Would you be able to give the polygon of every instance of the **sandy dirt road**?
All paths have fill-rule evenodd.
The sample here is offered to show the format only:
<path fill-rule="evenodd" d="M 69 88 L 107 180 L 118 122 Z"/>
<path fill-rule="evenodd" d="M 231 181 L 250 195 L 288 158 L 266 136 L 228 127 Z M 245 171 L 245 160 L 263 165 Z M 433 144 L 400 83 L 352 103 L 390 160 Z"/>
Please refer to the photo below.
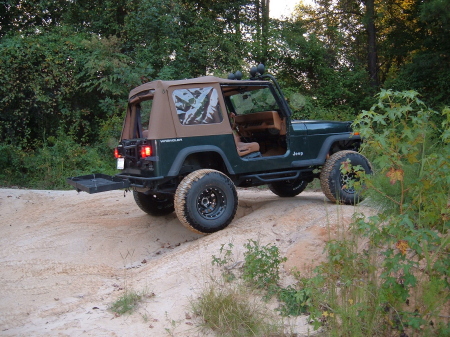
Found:
<path fill-rule="evenodd" d="M 163 336 L 172 334 L 176 336 L 202 336 L 191 319 L 189 300 L 198 295 L 207 281 L 211 268 L 211 256 L 217 254 L 221 245 L 233 242 L 238 254 L 248 239 L 259 239 L 262 244 L 274 243 L 288 259 L 284 266 L 285 283 L 289 278 L 289 270 L 294 267 L 303 271 L 323 258 L 323 243 L 336 228 L 349 222 L 356 208 L 351 206 L 336 206 L 325 200 L 321 192 L 305 192 L 294 198 L 279 198 L 269 191 L 254 188 L 238 190 L 239 206 L 236 218 L 227 229 L 205 236 L 193 233 L 182 226 L 174 214 L 162 217 L 152 217 L 141 211 L 135 204 L 131 193 L 114 191 L 91 195 L 74 191 L 45 191 L 10 189 L 0 189 L 0 336 Z M 153 297 L 145 299 L 134 314 L 116 317 L 108 308 L 123 292 L 125 288 L 153 293 Z M 288 323 L 301 336 L 308 332 L 305 316 Z M 368 208 L 358 205 L 357 212 L 370 212 Z"/>

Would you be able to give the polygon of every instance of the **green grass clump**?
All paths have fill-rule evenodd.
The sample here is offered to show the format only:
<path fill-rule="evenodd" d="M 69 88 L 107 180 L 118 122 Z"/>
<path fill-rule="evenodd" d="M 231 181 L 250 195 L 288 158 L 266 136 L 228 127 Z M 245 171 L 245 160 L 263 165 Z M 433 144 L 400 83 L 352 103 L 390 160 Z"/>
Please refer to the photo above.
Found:
<path fill-rule="evenodd" d="M 110 306 L 110 310 L 118 315 L 122 315 L 127 313 L 130 314 L 135 310 L 141 301 L 145 296 L 145 294 L 136 292 L 137 291 L 128 290 L 121 296 Z"/>
<path fill-rule="evenodd" d="M 193 312 L 200 320 L 199 326 L 203 329 L 213 331 L 217 336 L 232 337 L 259 336 L 280 336 L 283 334 L 282 329 L 282 325 L 278 323 L 272 312 L 269 312 L 264 303 L 258 303 L 258 301 L 251 299 L 251 294 L 245 287 L 229 286 L 223 287 L 217 284 L 213 284 L 208 287 L 200 294 L 199 298 L 191 303 Z"/>

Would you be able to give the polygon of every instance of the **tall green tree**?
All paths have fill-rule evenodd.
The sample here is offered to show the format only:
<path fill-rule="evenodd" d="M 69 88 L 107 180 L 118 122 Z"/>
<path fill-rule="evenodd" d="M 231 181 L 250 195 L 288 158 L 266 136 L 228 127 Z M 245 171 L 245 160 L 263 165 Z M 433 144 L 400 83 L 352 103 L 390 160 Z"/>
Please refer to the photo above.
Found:
<path fill-rule="evenodd" d="M 430 105 L 448 105 L 450 101 L 449 82 L 449 42 L 447 35 L 449 30 L 450 4 L 447 0 L 431 0 L 425 2 L 421 0 L 315 0 L 315 7 L 297 6 L 297 19 L 306 29 L 309 35 L 313 34 L 323 42 L 331 57 L 351 68 L 359 68 L 364 64 L 372 89 L 379 86 L 390 87 L 402 90 L 415 89 L 425 96 Z"/>
<path fill-rule="evenodd" d="M 128 15 L 129 1 L 125 0 L 77 0 L 75 1 L 67 1 L 66 10 L 62 18 L 64 24 L 70 25 L 74 29 L 79 32 L 85 32 L 92 33 L 107 37 L 112 35 L 120 37 L 123 33 L 124 25 L 126 16 Z"/>
<path fill-rule="evenodd" d="M 327 43 L 314 34 L 307 34 L 307 28 L 299 21 L 285 21 L 279 23 L 273 34 L 278 34 L 278 38 L 274 38 L 275 44 L 272 67 L 280 81 L 291 91 L 302 94 L 306 100 L 301 105 L 305 106 L 298 117 L 305 118 L 310 118 L 309 114 L 313 113 L 315 118 L 319 117 L 316 113 L 322 109 L 328 110 L 327 118 L 349 118 L 338 114 L 344 111 L 351 111 L 355 114 L 369 103 L 366 98 L 371 99 L 369 80 L 364 67 L 357 64 L 342 62 L 334 50 L 329 48 Z"/>
<path fill-rule="evenodd" d="M 68 1 L 64 0 L 41 0 L 37 1 L 33 0 L 0 0 L 0 38 L 10 32 L 23 32 L 21 33 L 35 32 L 42 28 L 60 25 L 62 17 L 67 9 Z"/>
<path fill-rule="evenodd" d="M 250 29 L 250 32 L 253 36 L 253 55 L 257 62 L 266 64 L 270 58 L 269 52 L 270 26 L 270 0 L 255 0 L 248 3 L 245 13 L 247 16 L 247 22 Z"/>
<path fill-rule="evenodd" d="M 204 75 L 218 70 L 232 69 L 241 63 L 246 54 L 242 34 L 242 25 L 241 10 L 245 2 L 241 0 L 229 1 L 197 1 L 148 0 L 134 2 L 126 19 L 127 43 L 127 49 L 135 53 L 138 61 L 150 64 L 154 70 L 150 77 L 179 78 Z"/>
<path fill-rule="evenodd" d="M 396 7 L 386 7 L 383 13 L 386 21 L 385 36 L 383 43 L 383 52 L 386 56 L 386 62 L 384 68 L 385 86 L 401 90 L 414 89 L 422 94 L 429 105 L 439 108 L 445 105 L 450 105 L 450 42 L 447 35 L 450 30 L 450 2 L 443 0 L 432 0 L 425 2 L 417 0 L 412 1 L 395 1 Z"/>
<path fill-rule="evenodd" d="M 100 38 L 94 35 L 76 34 L 68 27 L 55 27 L 45 33 L 25 36 L 17 34 L 4 37 L 0 45 L 0 142 L 12 143 L 27 148 L 35 147 L 44 141 L 47 137 L 56 135 L 59 128 L 81 142 L 88 143 L 96 139 L 101 120 L 111 116 L 115 106 L 126 100 L 127 92 L 134 86 L 140 84 L 140 75 L 143 71 L 131 58 L 120 52 L 121 44 L 117 38 Z"/>
<path fill-rule="evenodd" d="M 375 21 L 376 15 L 376 8 L 374 0 L 359 0 L 355 1 L 343 0 L 315 0 L 315 6 L 299 6 L 297 9 L 297 18 L 307 29 L 308 34 L 313 34 L 323 41 L 331 56 L 335 58 L 340 62 L 354 67 L 365 66 L 372 86 L 376 89 L 379 84 L 376 27 Z"/>

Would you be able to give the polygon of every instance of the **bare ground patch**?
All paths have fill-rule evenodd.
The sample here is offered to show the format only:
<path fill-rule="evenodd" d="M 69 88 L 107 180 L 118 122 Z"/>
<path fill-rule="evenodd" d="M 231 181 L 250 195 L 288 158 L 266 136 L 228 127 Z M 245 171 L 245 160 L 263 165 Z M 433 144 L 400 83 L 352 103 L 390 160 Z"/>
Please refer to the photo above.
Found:
<path fill-rule="evenodd" d="M 239 250 L 248 239 L 259 239 L 263 244 L 276 243 L 288 260 L 284 266 L 286 277 L 292 267 L 306 272 L 323 257 L 323 246 L 336 224 L 348 222 L 356 208 L 351 206 L 336 206 L 325 200 L 323 194 L 318 192 L 305 192 L 295 198 L 279 198 L 269 191 L 253 189 L 238 189 L 239 205 L 235 220 L 225 230 L 205 236 L 194 233 L 182 226 L 174 214 L 161 217 L 152 217 L 139 210 L 130 193 L 115 191 L 92 195 L 70 191 L 41 191 L 10 189 L 0 189 L 0 259 L 2 267 L 0 273 L 0 285 L 2 292 L 0 299 L 0 324 L 2 336 L 163 336 L 173 331 L 176 336 L 200 336 L 187 311 L 190 298 L 196 295 L 207 280 L 211 265 L 211 256 L 217 253 L 221 245 L 230 242 Z M 126 287 L 153 292 L 155 296 L 144 300 L 134 314 L 117 317 L 108 310 L 108 306 L 121 295 Z M 301 334 L 308 331 L 305 318 L 301 318 L 290 322 L 295 331 Z M 366 207 L 358 206 L 357 211 L 369 211 Z"/>

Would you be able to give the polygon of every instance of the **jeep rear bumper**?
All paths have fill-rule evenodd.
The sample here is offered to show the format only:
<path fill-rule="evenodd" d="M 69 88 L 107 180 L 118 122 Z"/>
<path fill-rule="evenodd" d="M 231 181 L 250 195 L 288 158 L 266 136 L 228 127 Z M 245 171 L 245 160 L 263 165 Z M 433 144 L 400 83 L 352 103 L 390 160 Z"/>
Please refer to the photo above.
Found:
<path fill-rule="evenodd" d="M 96 173 L 98 174 L 93 174 L 75 177 L 67 178 L 67 183 L 73 186 L 78 191 L 83 191 L 91 194 L 96 193 L 132 187 L 147 188 L 151 185 L 153 181 L 160 181 L 165 177 L 151 177 L 147 178 L 128 175 L 123 174 L 119 174 L 112 176 Z"/>

